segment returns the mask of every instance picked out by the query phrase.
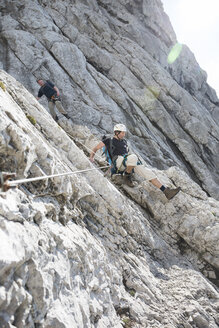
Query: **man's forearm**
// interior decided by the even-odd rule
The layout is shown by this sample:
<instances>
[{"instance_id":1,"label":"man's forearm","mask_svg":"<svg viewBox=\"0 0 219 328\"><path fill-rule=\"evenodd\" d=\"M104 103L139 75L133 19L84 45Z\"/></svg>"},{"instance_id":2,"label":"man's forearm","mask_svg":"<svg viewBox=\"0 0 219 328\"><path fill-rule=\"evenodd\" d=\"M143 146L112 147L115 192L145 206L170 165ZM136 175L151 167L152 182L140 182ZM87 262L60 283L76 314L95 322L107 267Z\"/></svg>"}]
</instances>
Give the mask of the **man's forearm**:
<instances>
[{"instance_id":1,"label":"man's forearm","mask_svg":"<svg viewBox=\"0 0 219 328\"><path fill-rule=\"evenodd\" d=\"M92 150L90 154L90 160L93 160L96 152L95 148L93 149Z\"/></svg>"},{"instance_id":2,"label":"man's forearm","mask_svg":"<svg viewBox=\"0 0 219 328\"><path fill-rule=\"evenodd\" d=\"M56 92L58 97L60 95L59 90L55 85L54 89Z\"/></svg>"},{"instance_id":3,"label":"man's forearm","mask_svg":"<svg viewBox=\"0 0 219 328\"><path fill-rule=\"evenodd\" d=\"M96 152L104 146L104 143L102 142L101 141L98 145L93 148L90 154L90 160L93 161L94 157Z\"/></svg>"}]
</instances>

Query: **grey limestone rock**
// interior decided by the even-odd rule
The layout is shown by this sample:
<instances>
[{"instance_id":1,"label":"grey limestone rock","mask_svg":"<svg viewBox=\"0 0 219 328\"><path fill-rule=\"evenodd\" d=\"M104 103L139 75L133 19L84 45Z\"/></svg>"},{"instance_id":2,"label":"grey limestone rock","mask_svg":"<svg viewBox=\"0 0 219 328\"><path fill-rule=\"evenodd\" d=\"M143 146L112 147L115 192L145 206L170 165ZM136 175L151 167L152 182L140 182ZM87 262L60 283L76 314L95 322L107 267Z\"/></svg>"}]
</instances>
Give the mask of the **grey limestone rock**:
<instances>
[{"instance_id":1,"label":"grey limestone rock","mask_svg":"<svg viewBox=\"0 0 219 328\"><path fill-rule=\"evenodd\" d=\"M219 191L218 187L219 137L218 121L219 101L215 92L206 82L207 76L185 44L178 59L172 64L167 64L167 55L177 39L160 0L91 0L58 1L2 0L0 5L0 80L4 84L0 89L0 171L17 172L16 180L89 169L93 171L62 176L23 184L0 195L0 326L12 328L73 328L115 328L130 327L141 328L218 327L219 297L218 288L219 256ZM88 160L87 156L103 134L112 132L113 125L120 122L127 124L130 149L140 157L143 163L154 171L161 182L170 187L181 186L182 191L169 203L160 190L135 175L136 187L132 188L115 183ZM35 100L38 90L36 78L51 79L60 90L63 104L71 119L67 120L59 115L59 125L49 115L47 99ZM100 151L97 155L97 165L103 165L104 159Z\"/></svg>"},{"instance_id":2,"label":"grey limestone rock","mask_svg":"<svg viewBox=\"0 0 219 328\"><path fill-rule=\"evenodd\" d=\"M99 170L57 177L35 182L23 184L0 195L0 322L3 327L31 328L36 327L94 327L101 328L108 327L121 328L128 325L135 327L217 327L218 299L218 235L219 205L217 200L211 197L180 168L175 166L165 170L153 169L160 181L169 186L182 185L182 191L168 203L164 195L147 181L141 181L136 175L136 188L114 185L110 179ZM4 169L17 172L17 179L48 175L94 168L86 156L92 146L96 144L97 138L88 127L62 120L59 126L51 116L23 86L4 71L0 71L0 80L4 82L5 91L0 88L1 119L0 124L0 152ZM98 157L98 162L103 164L103 159ZM27 118L32 117L34 121Z\"/></svg>"},{"instance_id":3,"label":"grey limestone rock","mask_svg":"<svg viewBox=\"0 0 219 328\"><path fill-rule=\"evenodd\" d=\"M161 169L167 169L170 164L179 166L189 174L212 197L219 199L218 159L218 123L219 101L215 92L207 83L207 74L200 67L191 51L184 44L181 54L173 64L167 64L167 55L177 39L168 17L163 10L162 2L142 0L138 1L101 1L42 1L16 0L9 6L7 0L1 1L0 52L1 67L11 74L36 96L37 86L35 79L40 77L54 81L61 91L64 106L75 123L86 125L96 134L109 133L115 123L122 122L126 123L132 135L134 145L148 163ZM46 106L46 101L42 99L41 103Z\"/></svg>"}]
</instances>

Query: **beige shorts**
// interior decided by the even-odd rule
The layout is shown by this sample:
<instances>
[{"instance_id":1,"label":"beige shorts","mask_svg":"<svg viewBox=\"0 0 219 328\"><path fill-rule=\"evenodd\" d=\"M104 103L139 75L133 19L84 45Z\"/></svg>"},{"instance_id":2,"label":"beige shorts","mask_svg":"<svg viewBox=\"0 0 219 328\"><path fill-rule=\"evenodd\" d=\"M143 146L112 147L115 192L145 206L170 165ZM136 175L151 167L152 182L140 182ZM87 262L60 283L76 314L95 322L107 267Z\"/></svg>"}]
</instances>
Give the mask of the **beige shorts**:
<instances>
[{"instance_id":1,"label":"beige shorts","mask_svg":"<svg viewBox=\"0 0 219 328\"><path fill-rule=\"evenodd\" d=\"M150 181L151 180L157 178L156 176L151 169L149 169L143 165L137 165L138 159L136 155L135 154L131 154L127 156L126 166L134 166L134 172L136 173L145 179ZM123 156L118 156L117 160L116 161L116 166L120 171L124 171L125 170L125 166L122 163L124 159Z\"/></svg>"}]
</instances>

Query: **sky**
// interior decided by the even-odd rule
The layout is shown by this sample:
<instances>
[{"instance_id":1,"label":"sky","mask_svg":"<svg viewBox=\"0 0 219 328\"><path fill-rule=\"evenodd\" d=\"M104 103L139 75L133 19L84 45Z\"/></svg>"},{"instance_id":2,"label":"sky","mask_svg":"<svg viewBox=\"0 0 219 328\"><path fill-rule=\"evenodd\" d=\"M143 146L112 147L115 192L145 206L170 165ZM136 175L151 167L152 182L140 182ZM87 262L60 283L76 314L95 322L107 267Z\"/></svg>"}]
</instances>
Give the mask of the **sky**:
<instances>
[{"instance_id":1,"label":"sky","mask_svg":"<svg viewBox=\"0 0 219 328\"><path fill-rule=\"evenodd\" d=\"M188 46L195 56L197 61L202 69L206 71L208 76L207 81L210 86L217 92L217 96L219 97L219 0L161 0L164 6L164 10L169 17L172 25L177 37L177 41Z\"/></svg>"}]
</instances>

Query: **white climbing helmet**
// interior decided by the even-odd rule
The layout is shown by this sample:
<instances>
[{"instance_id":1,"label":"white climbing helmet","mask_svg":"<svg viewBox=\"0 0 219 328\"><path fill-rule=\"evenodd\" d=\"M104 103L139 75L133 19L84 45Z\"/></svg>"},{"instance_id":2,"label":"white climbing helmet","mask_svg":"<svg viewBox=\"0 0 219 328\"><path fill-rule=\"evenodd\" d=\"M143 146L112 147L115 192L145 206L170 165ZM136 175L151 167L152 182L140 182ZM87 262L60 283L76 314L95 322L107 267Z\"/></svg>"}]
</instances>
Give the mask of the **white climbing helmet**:
<instances>
[{"instance_id":1,"label":"white climbing helmet","mask_svg":"<svg viewBox=\"0 0 219 328\"><path fill-rule=\"evenodd\" d=\"M116 124L114 127L114 131L126 132L127 130L125 125L123 124Z\"/></svg>"}]
</instances>

